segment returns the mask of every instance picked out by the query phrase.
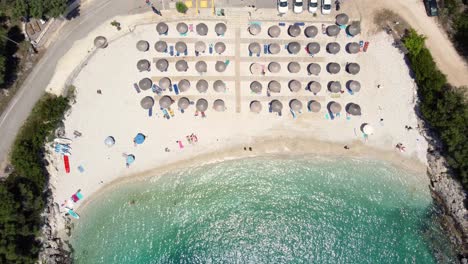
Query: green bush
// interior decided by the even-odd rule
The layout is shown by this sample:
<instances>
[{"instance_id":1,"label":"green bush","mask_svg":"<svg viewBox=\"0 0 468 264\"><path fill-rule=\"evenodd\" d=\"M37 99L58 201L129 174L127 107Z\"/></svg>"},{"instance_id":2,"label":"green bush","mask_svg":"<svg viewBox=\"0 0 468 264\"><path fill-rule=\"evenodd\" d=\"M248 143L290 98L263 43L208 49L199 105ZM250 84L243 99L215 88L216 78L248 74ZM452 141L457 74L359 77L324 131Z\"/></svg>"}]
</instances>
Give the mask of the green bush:
<instances>
[{"instance_id":1,"label":"green bush","mask_svg":"<svg viewBox=\"0 0 468 264\"><path fill-rule=\"evenodd\" d=\"M185 13L187 12L188 8L185 3L181 2L177 2L176 5L176 10L180 13L186 14Z\"/></svg>"}]
</instances>

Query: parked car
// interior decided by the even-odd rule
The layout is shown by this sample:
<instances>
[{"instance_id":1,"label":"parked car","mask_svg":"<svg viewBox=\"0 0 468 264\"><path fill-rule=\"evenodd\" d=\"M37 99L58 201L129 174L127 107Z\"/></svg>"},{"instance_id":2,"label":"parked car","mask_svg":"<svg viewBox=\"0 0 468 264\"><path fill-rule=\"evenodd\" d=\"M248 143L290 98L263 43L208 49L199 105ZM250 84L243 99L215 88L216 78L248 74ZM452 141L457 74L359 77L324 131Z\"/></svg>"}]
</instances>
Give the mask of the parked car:
<instances>
[{"instance_id":1,"label":"parked car","mask_svg":"<svg viewBox=\"0 0 468 264\"><path fill-rule=\"evenodd\" d=\"M312 13L316 13L318 8L318 0L309 0L309 12Z\"/></svg>"},{"instance_id":2,"label":"parked car","mask_svg":"<svg viewBox=\"0 0 468 264\"><path fill-rule=\"evenodd\" d=\"M294 13L297 13L298 14L303 12L303 0L294 0L294 5L293 9Z\"/></svg>"},{"instance_id":3,"label":"parked car","mask_svg":"<svg viewBox=\"0 0 468 264\"><path fill-rule=\"evenodd\" d=\"M321 10L322 10L322 14L327 15L331 13L332 5L331 0L322 0L322 4L321 2L322 7Z\"/></svg>"},{"instance_id":4,"label":"parked car","mask_svg":"<svg viewBox=\"0 0 468 264\"><path fill-rule=\"evenodd\" d=\"M438 16L438 10L437 1L435 0L424 0L424 2L426 10L428 16Z\"/></svg>"},{"instance_id":5,"label":"parked car","mask_svg":"<svg viewBox=\"0 0 468 264\"><path fill-rule=\"evenodd\" d=\"M277 4L278 6L278 12L281 14L286 14L288 11L288 0L278 0Z\"/></svg>"}]
</instances>

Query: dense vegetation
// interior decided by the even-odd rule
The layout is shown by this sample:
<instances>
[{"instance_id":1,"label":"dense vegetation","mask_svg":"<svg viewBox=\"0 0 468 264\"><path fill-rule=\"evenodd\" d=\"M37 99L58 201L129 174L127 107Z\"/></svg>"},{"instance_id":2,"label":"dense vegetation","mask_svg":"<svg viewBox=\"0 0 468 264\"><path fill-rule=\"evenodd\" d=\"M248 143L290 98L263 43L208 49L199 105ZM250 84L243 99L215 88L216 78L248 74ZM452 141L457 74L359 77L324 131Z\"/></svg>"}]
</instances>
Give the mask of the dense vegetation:
<instances>
[{"instance_id":1,"label":"dense vegetation","mask_svg":"<svg viewBox=\"0 0 468 264\"><path fill-rule=\"evenodd\" d=\"M186 14L184 13L186 13L188 9L187 5L183 2L179 2L181 1L177 2L176 3L176 10L180 13Z\"/></svg>"},{"instance_id":2,"label":"dense vegetation","mask_svg":"<svg viewBox=\"0 0 468 264\"><path fill-rule=\"evenodd\" d=\"M468 0L443 0L441 15L442 23L445 24L448 29L448 33L451 35L455 45L459 52L466 58L468 55Z\"/></svg>"},{"instance_id":3,"label":"dense vegetation","mask_svg":"<svg viewBox=\"0 0 468 264\"><path fill-rule=\"evenodd\" d=\"M447 83L446 77L437 67L429 51L424 45L424 36L419 35L413 30L411 30L404 39L404 43L409 51L408 57L411 65L418 88L418 94L420 98L420 113L427 123L438 135L443 145L443 151L449 165L454 171L459 178L465 190L468 190L468 138L467 134L468 128L468 107L464 93L465 87L456 88Z\"/></svg>"},{"instance_id":4,"label":"dense vegetation","mask_svg":"<svg viewBox=\"0 0 468 264\"><path fill-rule=\"evenodd\" d=\"M22 17L27 19L32 17L36 18L51 17L57 17L64 13L67 6L67 0L6 0L6 2L11 2L13 9L13 15L16 17Z\"/></svg>"},{"instance_id":5,"label":"dense vegetation","mask_svg":"<svg viewBox=\"0 0 468 264\"><path fill-rule=\"evenodd\" d=\"M10 176L0 183L0 263L35 263L40 249L40 243L37 239L40 229L42 220L40 216L43 212L47 195L46 189L48 177L44 162L44 147L47 137L51 135L63 118L63 114L68 106L68 98L46 95L34 108L32 113L17 136L11 155L11 161L15 171Z\"/></svg>"}]
</instances>

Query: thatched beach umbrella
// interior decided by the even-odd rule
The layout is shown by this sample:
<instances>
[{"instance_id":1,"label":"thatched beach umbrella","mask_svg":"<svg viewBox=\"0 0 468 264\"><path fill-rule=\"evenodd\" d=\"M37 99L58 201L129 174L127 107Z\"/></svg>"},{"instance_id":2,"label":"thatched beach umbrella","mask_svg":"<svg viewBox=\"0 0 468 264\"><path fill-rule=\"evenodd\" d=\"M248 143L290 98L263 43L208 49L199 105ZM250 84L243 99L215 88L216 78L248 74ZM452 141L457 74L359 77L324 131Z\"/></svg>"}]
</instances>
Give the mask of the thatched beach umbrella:
<instances>
[{"instance_id":1,"label":"thatched beach umbrella","mask_svg":"<svg viewBox=\"0 0 468 264\"><path fill-rule=\"evenodd\" d=\"M347 68L348 73L355 75L360 72L360 68L359 64L355 63L349 63L346 68Z\"/></svg>"},{"instance_id":2,"label":"thatched beach umbrella","mask_svg":"<svg viewBox=\"0 0 468 264\"><path fill-rule=\"evenodd\" d=\"M339 43L335 42L331 42L327 44L327 48L326 48L329 53L332 54L336 54L340 51L340 47Z\"/></svg>"},{"instance_id":3,"label":"thatched beach umbrella","mask_svg":"<svg viewBox=\"0 0 468 264\"><path fill-rule=\"evenodd\" d=\"M248 49L249 47L249 51L253 54L260 54L261 52L261 47L259 43L255 42L251 43L250 42Z\"/></svg>"},{"instance_id":4,"label":"thatched beach umbrella","mask_svg":"<svg viewBox=\"0 0 468 264\"><path fill-rule=\"evenodd\" d=\"M342 107L339 103L333 101L329 103L328 106L329 111L330 111L335 114L339 113L340 111L341 113Z\"/></svg>"},{"instance_id":5,"label":"thatched beach umbrella","mask_svg":"<svg viewBox=\"0 0 468 264\"><path fill-rule=\"evenodd\" d=\"M321 105L318 101L312 100L308 103L308 107L309 111L317 113L318 112L321 110Z\"/></svg>"},{"instance_id":6,"label":"thatched beach umbrella","mask_svg":"<svg viewBox=\"0 0 468 264\"><path fill-rule=\"evenodd\" d=\"M345 13L341 13L336 16L336 24L340 25L344 25L348 23L349 21L349 17Z\"/></svg>"},{"instance_id":7,"label":"thatched beach umbrella","mask_svg":"<svg viewBox=\"0 0 468 264\"><path fill-rule=\"evenodd\" d=\"M320 52L320 44L316 42L309 42L307 46L307 50L309 54L316 54Z\"/></svg>"},{"instance_id":8,"label":"thatched beach umbrella","mask_svg":"<svg viewBox=\"0 0 468 264\"><path fill-rule=\"evenodd\" d=\"M352 36L354 36L358 35L361 31L360 23L358 22L354 22L348 26L347 29L347 33Z\"/></svg>"},{"instance_id":9,"label":"thatched beach umbrella","mask_svg":"<svg viewBox=\"0 0 468 264\"><path fill-rule=\"evenodd\" d=\"M195 44L195 51L200 52L198 53L202 53L205 52L206 48L206 43L202 41L197 41Z\"/></svg>"},{"instance_id":10,"label":"thatched beach umbrella","mask_svg":"<svg viewBox=\"0 0 468 264\"><path fill-rule=\"evenodd\" d=\"M270 26L268 30L268 35L273 38L277 38L281 34L281 30L279 26L275 25L271 26Z\"/></svg>"},{"instance_id":11,"label":"thatched beach umbrella","mask_svg":"<svg viewBox=\"0 0 468 264\"><path fill-rule=\"evenodd\" d=\"M300 91L302 87L301 82L300 82L297 80L291 80L288 84L288 86L291 92L296 92Z\"/></svg>"},{"instance_id":12,"label":"thatched beach umbrella","mask_svg":"<svg viewBox=\"0 0 468 264\"><path fill-rule=\"evenodd\" d=\"M291 73L298 73L301 69L301 67L299 63L297 62L290 62L288 65L288 71Z\"/></svg>"},{"instance_id":13,"label":"thatched beach umbrella","mask_svg":"<svg viewBox=\"0 0 468 264\"><path fill-rule=\"evenodd\" d=\"M341 92L342 86L341 88L341 83L337 81L331 81L330 83L329 81L328 87L329 91L333 93L337 93Z\"/></svg>"},{"instance_id":14,"label":"thatched beach umbrella","mask_svg":"<svg viewBox=\"0 0 468 264\"><path fill-rule=\"evenodd\" d=\"M178 82L178 87L180 92L185 92L189 90L191 86L190 82L188 80L184 79L183 79Z\"/></svg>"},{"instance_id":15,"label":"thatched beach umbrella","mask_svg":"<svg viewBox=\"0 0 468 264\"><path fill-rule=\"evenodd\" d=\"M251 81L250 88L253 93L260 94L262 91L262 85L261 83L257 81L253 81L252 83Z\"/></svg>"},{"instance_id":16,"label":"thatched beach umbrella","mask_svg":"<svg viewBox=\"0 0 468 264\"><path fill-rule=\"evenodd\" d=\"M154 104L154 100L153 97L149 96L144 97L141 101L140 104L143 109L148 109L152 108Z\"/></svg>"},{"instance_id":17,"label":"thatched beach umbrella","mask_svg":"<svg viewBox=\"0 0 468 264\"><path fill-rule=\"evenodd\" d=\"M361 108L358 104L352 103L348 103L345 108L347 113L354 116L360 116L361 114Z\"/></svg>"},{"instance_id":18,"label":"thatched beach umbrella","mask_svg":"<svg viewBox=\"0 0 468 264\"><path fill-rule=\"evenodd\" d=\"M281 84L277 81L273 80L268 83L268 90L273 93L279 93L281 90Z\"/></svg>"},{"instance_id":19,"label":"thatched beach umbrella","mask_svg":"<svg viewBox=\"0 0 468 264\"><path fill-rule=\"evenodd\" d=\"M262 109L262 104L258 101L255 100L250 103L250 111L256 113L260 113Z\"/></svg>"},{"instance_id":20,"label":"thatched beach umbrella","mask_svg":"<svg viewBox=\"0 0 468 264\"><path fill-rule=\"evenodd\" d=\"M355 54L359 52L360 51L360 47L359 43L355 42L350 42L352 43L348 43L346 48L348 52L348 53L353 54Z\"/></svg>"},{"instance_id":21,"label":"thatched beach umbrella","mask_svg":"<svg viewBox=\"0 0 468 264\"><path fill-rule=\"evenodd\" d=\"M138 85L141 90L147 90L151 88L152 84L152 80L148 78L144 78L140 80Z\"/></svg>"},{"instance_id":22,"label":"thatched beach umbrella","mask_svg":"<svg viewBox=\"0 0 468 264\"><path fill-rule=\"evenodd\" d=\"M176 42L175 46L175 50L180 53L184 53L187 49L187 47L186 43L182 41L177 41L179 42Z\"/></svg>"},{"instance_id":23,"label":"thatched beach umbrella","mask_svg":"<svg viewBox=\"0 0 468 264\"><path fill-rule=\"evenodd\" d=\"M201 93L205 93L208 89L208 82L206 80L202 79L201 79L197 82L196 87L197 91Z\"/></svg>"},{"instance_id":24,"label":"thatched beach umbrella","mask_svg":"<svg viewBox=\"0 0 468 264\"><path fill-rule=\"evenodd\" d=\"M178 72L186 72L188 69L188 65L187 61L184 60L180 60L176 62L175 67Z\"/></svg>"},{"instance_id":25,"label":"thatched beach umbrella","mask_svg":"<svg viewBox=\"0 0 468 264\"><path fill-rule=\"evenodd\" d=\"M149 71L150 69L150 62L148 60L144 59L137 61L137 68L140 72L143 71Z\"/></svg>"},{"instance_id":26,"label":"thatched beach umbrella","mask_svg":"<svg viewBox=\"0 0 468 264\"><path fill-rule=\"evenodd\" d=\"M159 86L163 89L167 90L167 89L171 88L172 83L170 79L168 77L164 77L159 80Z\"/></svg>"},{"instance_id":27,"label":"thatched beach umbrella","mask_svg":"<svg viewBox=\"0 0 468 264\"><path fill-rule=\"evenodd\" d=\"M248 31L249 31L251 35L256 35L260 33L261 31L261 26L259 24L255 23L256 24L251 24L248 29Z\"/></svg>"},{"instance_id":28,"label":"thatched beach umbrella","mask_svg":"<svg viewBox=\"0 0 468 264\"><path fill-rule=\"evenodd\" d=\"M282 103L278 100L272 100L270 103L270 105L272 112L280 113L281 112L283 107Z\"/></svg>"},{"instance_id":29,"label":"thatched beach umbrella","mask_svg":"<svg viewBox=\"0 0 468 264\"><path fill-rule=\"evenodd\" d=\"M181 34L184 34L188 32L188 25L186 23L182 22L181 22L177 24L176 27L177 31Z\"/></svg>"},{"instance_id":30,"label":"thatched beach umbrella","mask_svg":"<svg viewBox=\"0 0 468 264\"><path fill-rule=\"evenodd\" d=\"M162 52L166 52L167 51L167 47L168 47L166 42L160 40L155 43L155 47L154 45L156 51L162 53Z\"/></svg>"},{"instance_id":31,"label":"thatched beach umbrella","mask_svg":"<svg viewBox=\"0 0 468 264\"><path fill-rule=\"evenodd\" d=\"M321 71L321 66L319 64L315 63L310 63L307 68L309 74L314 75L319 75Z\"/></svg>"},{"instance_id":32,"label":"thatched beach umbrella","mask_svg":"<svg viewBox=\"0 0 468 264\"><path fill-rule=\"evenodd\" d=\"M337 36L340 32L341 28L336 25L331 25L327 27L326 30L328 36Z\"/></svg>"},{"instance_id":33,"label":"thatched beach umbrella","mask_svg":"<svg viewBox=\"0 0 468 264\"><path fill-rule=\"evenodd\" d=\"M161 35L165 34L167 33L169 28L167 24L163 22L159 22L156 26L156 29L160 36Z\"/></svg>"},{"instance_id":34,"label":"thatched beach umbrella","mask_svg":"<svg viewBox=\"0 0 468 264\"><path fill-rule=\"evenodd\" d=\"M196 25L196 31L198 35L202 36L206 36L208 32L208 28L206 24L202 23L200 23Z\"/></svg>"},{"instance_id":35,"label":"thatched beach umbrella","mask_svg":"<svg viewBox=\"0 0 468 264\"><path fill-rule=\"evenodd\" d=\"M178 100L178 105L179 109L185 110L186 109L189 107L190 103L189 99L185 97L183 97Z\"/></svg>"},{"instance_id":36,"label":"thatched beach umbrella","mask_svg":"<svg viewBox=\"0 0 468 264\"><path fill-rule=\"evenodd\" d=\"M290 25L288 29L288 32L291 37L296 37L300 35L301 33L301 28L297 25Z\"/></svg>"},{"instance_id":37,"label":"thatched beach umbrella","mask_svg":"<svg viewBox=\"0 0 468 264\"><path fill-rule=\"evenodd\" d=\"M264 70L264 67L258 63L252 63L250 66L250 72L254 75L259 75L263 74Z\"/></svg>"},{"instance_id":38,"label":"thatched beach umbrella","mask_svg":"<svg viewBox=\"0 0 468 264\"><path fill-rule=\"evenodd\" d=\"M299 53L300 49L301 49L301 45L297 42L290 42L287 47L288 51L290 52L288 53L295 54Z\"/></svg>"},{"instance_id":39,"label":"thatched beach umbrella","mask_svg":"<svg viewBox=\"0 0 468 264\"><path fill-rule=\"evenodd\" d=\"M218 36L223 35L224 35L227 29L226 24L222 23L217 23L215 26L215 31Z\"/></svg>"},{"instance_id":40,"label":"thatched beach umbrella","mask_svg":"<svg viewBox=\"0 0 468 264\"><path fill-rule=\"evenodd\" d=\"M227 66L226 66L225 62L221 61L217 61L215 65L215 70L218 72L223 72L225 71Z\"/></svg>"},{"instance_id":41,"label":"thatched beach umbrella","mask_svg":"<svg viewBox=\"0 0 468 264\"><path fill-rule=\"evenodd\" d=\"M200 98L202 99L197 100L196 105L196 109L201 112L202 112L206 111L208 107L208 103L206 99Z\"/></svg>"},{"instance_id":42,"label":"thatched beach umbrella","mask_svg":"<svg viewBox=\"0 0 468 264\"><path fill-rule=\"evenodd\" d=\"M226 107L225 108L225 103L222 99L218 99L213 102L213 109L218 112L220 112L225 111Z\"/></svg>"},{"instance_id":43,"label":"thatched beach umbrella","mask_svg":"<svg viewBox=\"0 0 468 264\"><path fill-rule=\"evenodd\" d=\"M225 92L226 90L226 84L221 80L217 80L213 83L213 87L216 92Z\"/></svg>"},{"instance_id":44,"label":"thatched beach umbrella","mask_svg":"<svg viewBox=\"0 0 468 264\"><path fill-rule=\"evenodd\" d=\"M318 34L318 30L316 26L309 26L305 28L304 33L307 38L313 38Z\"/></svg>"},{"instance_id":45,"label":"thatched beach umbrella","mask_svg":"<svg viewBox=\"0 0 468 264\"><path fill-rule=\"evenodd\" d=\"M214 45L214 49L216 53L221 54L226 50L226 45L222 42L218 42Z\"/></svg>"},{"instance_id":46,"label":"thatched beach umbrella","mask_svg":"<svg viewBox=\"0 0 468 264\"><path fill-rule=\"evenodd\" d=\"M199 61L195 64L195 68L197 72L202 73L207 72L207 63L204 61Z\"/></svg>"},{"instance_id":47,"label":"thatched beach umbrella","mask_svg":"<svg viewBox=\"0 0 468 264\"><path fill-rule=\"evenodd\" d=\"M137 42L136 46L137 50L141 51L143 52L148 51L149 47L149 43L148 42L144 40L141 40Z\"/></svg>"},{"instance_id":48,"label":"thatched beach umbrella","mask_svg":"<svg viewBox=\"0 0 468 264\"><path fill-rule=\"evenodd\" d=\"M108 45L107 39L103 36L99 36L94 39L94 46L97 48L106 48Z\"/></svg>"},{"instance_id":49,"label":"thatched beach umbrella","mask_svg":"<svg viewBox=\"0 0 468 264\"><path fill-rule=\"evenodd\" d=\"M156 61L156 67L159 71L163 72L167 71L169 64L167 60L165 59L160 59Z\"/></svg>"},{"instance_id":50,"label":"thatched beach umbrella","mask_svg":"<svg viewBox=\"0 0 468 264\"><path fill-rule=\"evenodd\" d=\"M268 70L272 73L278 73L281 69L281 65L277 62L270 62L268 66Z\"/></svg>"},{"instance_id":51,"label":"thatched beach umbrella","mask_svg":"<svg viewBox=\"0 0 468 264\"><path fill-rule=\"evenodd\" d=\"M308 90L313 93L316 94L320 92L322 87L320 83L316 81L312 81L308 83Z\"/></svg>"},{"instance_id":52,"label":"thatched beach umbrella","mask_svg":"<svg viewBox=\"0 0 468 264\"><path fill-rule=\"evenodd\" d=\"M361 86L360 82L353 80L351 80L347 82L347 85L348 89L354 92L359 92L361 88Z\"/></svg>"},{"instance_id":53,"label":"thatched beach umbrella","mask_svg":"<svg viewBox=\"0 0 468 264\"><path fill-rule=\"evenodd\" d=\"M341 68L341 67L338 63L332 62L327 65L327 71L332 74L336 74L340 72Z\"/></svg>"},{"instance_id":54,"label":"thatched beach umbrella","mask_svg":"<svg viewBox=\"0 0 468 264\"><path fill-rule=\"evenodd\" d=\"M281 48L279 44L277 43L273 43L269 45L268 48L269 52L272 54L278 54L280 52Z\"/></svg>"},{"instance_id":55,"label":"thatched beach umbrella","mask_svg":"<svg viewBox=\"0 0 468 264\"><path fill-rule=\"evenodd\" d=\"M294 111L301 111L303 106L302 102L296 99L292 99L289 104L290 108Z\"/></svg>"}]
</instances>

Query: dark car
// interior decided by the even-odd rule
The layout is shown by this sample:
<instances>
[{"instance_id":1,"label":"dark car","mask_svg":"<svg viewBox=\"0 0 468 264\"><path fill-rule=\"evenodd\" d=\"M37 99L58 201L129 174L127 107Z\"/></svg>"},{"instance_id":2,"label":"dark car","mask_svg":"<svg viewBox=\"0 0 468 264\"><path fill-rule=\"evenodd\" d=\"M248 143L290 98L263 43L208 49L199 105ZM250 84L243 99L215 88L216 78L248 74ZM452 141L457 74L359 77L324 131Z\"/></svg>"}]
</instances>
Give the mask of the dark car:
<instances>
[{"instance_id":1,"label":"dark car","mask_svg":"<svg viewBox=\"0 0 468 264\"><path fill-rule=\"evenodd\" d=\"M424 0L424 2L426 10L428 16L438 16L438 10L437 1L435 0Z\"/></svg>"}]
</instances>

